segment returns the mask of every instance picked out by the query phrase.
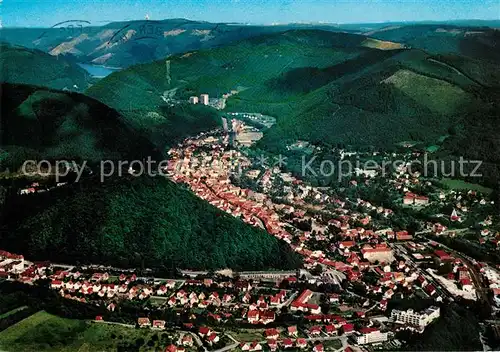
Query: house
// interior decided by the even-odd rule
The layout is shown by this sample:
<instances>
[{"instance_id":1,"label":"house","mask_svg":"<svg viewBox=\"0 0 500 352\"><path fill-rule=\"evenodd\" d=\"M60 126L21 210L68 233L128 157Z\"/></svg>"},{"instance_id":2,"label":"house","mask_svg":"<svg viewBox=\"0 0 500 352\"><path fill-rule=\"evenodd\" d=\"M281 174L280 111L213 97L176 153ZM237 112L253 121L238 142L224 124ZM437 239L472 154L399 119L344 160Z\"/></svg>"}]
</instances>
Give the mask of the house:
<instances>
[{"instance_id":1,"label":"house","mask_svg":"<svg viewBox=\"0 0 500 352\"><path fill-rule=\"evenodd\" d=\"M350 334L354 332L354 324L345 324L341 327L343 334Z\"/></svg>"},{"instance_id":2,"label":"house","mask_svg":"<svg viewBox=\"0 0 500 352\"><path fill-rule=\"evenodd\" d=\"M437 292L436 291L435 287L431 284L430 284L426 286L425 286L424 290L430 295L432 296L433 295Z\"/></svg>"},{"instance_id":3,"label":"house","mask_svg":"<svg viewBox=\"0 0 500 352\"><path fill-rule=\"evenodd\" d=\"M320 335L322 330L321 326L314 326L309 329L308 334L311 336L316 336Z\"/></svg>"},{"instance_id":4,"label":"house","mask_svg":"<svg viewBox=\"0 0 500 352\"><path fill-rule=\"evenodd\" d=\"M299 297L292 302L291 306L291 310L293 311L300 310L304 310L306 302L313 296L313 292L312 291L307 289L302 292Z\"/></svg>"},{"instance_id":5,"label":"house","mask_svg":"<svg viewBox=\"0 0 500 352\"><path fill-rule=\"evenodd\" d=\"M452 212L451 217L450 215L450 220L454 222L457 221L461 222L461 218L457 213L456 209L455 208Z\"/></svg>"},{"instance_id":6,"label":"house","mask_svg":"<svg viewBox=\"0 0 500 352\"><path fill-rule=\"evenodd\" d=\"M296 346L299 348L303 348L307 347L307 340L304 338L298 338L296 341Z\"/></svg>"},{"instance_id":7,"label":"house","mask_svg":"<svg viewBox=\"0 0 500 352\"><path fill-rule=\"evenodd\" d=\"M92 280L95 281L105 281L109 279L109 274L107 273L94 273L92 276Z\"/></svg>"},{"instance_id":8,"label":"house","mask_svg":"<svg viewBox=\"0 0 500 352\"><path fill-rule=\"evenodd\" d=\"M164 330L166 322L163 320L153 320L152 327L154 329Z\"/></svg>"},{"instance_id":9,"label":"house","mask_svg":"<svg viewBox=\"0 0 500 352\"><path fill-rule=\"evenodd\" d=\"M259 311L257 310L250 310L249 312L248 310L247 316L248 322L254 324L258 323L259 319Z\"/></svg>"},{"instance_id":10,"label":"house","mask_svg":"<svg viewBox=\"0 0 500 352\"><path fill-rule=\"evenodd\" d=\"M274 328L270 328L272 329L266 329L264 333L264 334L267 340L268 339L276 340L279 338L279 334L280 335L278 330Z\"/></svg>"},{"instance_id":11,"label":"house","mask_svg":"<svg viewBox=\"0 0 500 352\"><path fill-rule=\"evenodd\" d=\"M288 330L288 335L291 336L296 337L298 335L297 326L290 326L286 329Z\"/></svg>"},{"instance_id":12,"label":"house","mask_svg":"<svg viewBox=\"0 0 500 352\"><path fill-rule=\"evenodd\" d=\"M206 336L213 331L210 328L206 327L200 327L199 330L199 334L201 337L205 337Z\"/></svg>"},{"instance_id":13,"label":"house","mask_svg":"<svg viewBox=\"0 0 500 352\"><path fill-rule=\"evenodd\" d=\"M260 351L262 350L262 346L259 342L255 341L251 343L249 351Z\"/></svg>"},{"instance_id":14,"label":"house","mask_svg":"<svg viewBox=\"0 0 500 352\"><path fill-rule=\"evenodd\" d=\"M221 321L221 316L217 314L210 313L209 312L208 317L213 319L214 321L219 322Z\"/></svg>"},{"instance_id":15,"label":"house","mask_svg":"<svg viewBox=\"0 0 500 352\"><path fill-rule=\"evenodd\" d=\"M178 349L175 345L171 344L172 345L167 346L165 350L165 352L177 352L178 350Z\"/></svg>"},{"instance_id":16,"label":"house","mask_svg":"<svg viewBox=\"0 0 500 352\"><path fill-rule=\"evenodd\" d=\"M321 313L321 309L319 305L313 304L308 304L307 306L312 314L319 314Z\"/></svg>"},{"instance_id":17,"label":"house","mask_svg":"<svg viewBox=\"0 0 500 352\"><path fill-rule=\"evenodd\" d=\"M464 278L459 281L462 288L462 290L470 292L473 290L473 286L471 280L467 278Z\"/></svg>"},{"instance_id":18,"label":"house","mask_svg":"<svg viewBox=\"0 0 500 352\"><path fill-rule=\"evenodd\" d=\"M356 311L355 313L355 317L360 318L364 318L365 316L365 312L363 311Z\"/></svg>"},{"instance_id":19,"label":"house","mask_svg":"<svg viewBox=\"0 0 500 352\"><path fill-rule=\"evenodd\" d=\"M414 199L414 204L417 205L425 205L429 203L429 198L425 196L416 196Z\"/></svg>"},{"instance_id":20,"label":"house","mask_svg":"<svg viewBox=\"0 0 500 352\"><path fill-rule=\"evenodd\" d=\"M103 317L101 316L96 316L95 319L95 321L103 321Z\"/></svg>"},{"instance_id":21,"label":"house","mask_svg":"<svg viewBox=\"0 0 500 352\"><path fill-rule=\"evenodd\" d=\"M170 307L171 305L171 307L176 305L176 300L175 296L172 296L172 298L171 296L167 302Z\"/></svg>"},{"instance_id":22,"label":"house","mask_svg":"<svg viewBox=\"0 0 500 352\"><path fill-rule=\"evenodd\" d=\"M407 232L409 231L399 231L397 232L396 233L396 240L401 241L412 240L413 238L414 237Z\"/></svg>"},{"instance_id":23,"label":"house","mask_svg":"<svg viewBox=\"0 0 500 352\"><path fill-rule=\"evenodd\" d=\"M210 345L211 345L218 342L219 340L219 338L215 332L211 332L207 337L207 340Z\"/></svg>"},{"instance_id":24,"label":"house","mask_svg":"<svg viewBox=\"0 0 500 352\"><path fill-rule=\"evenodd\" d=\"M249 303L251 299L251 295L248 292L243 296L242 301L242 302L247 304Z\"/></svg>"},{"instance_id":25,"label":"house","mask_svg":"<svg viewBox=\"0 0 500 352\"><path fill-rule=\"evenodd\" d=\"M249 351L250 349L251 343L247 342L242 342L241 344L240 342L240 347L242 351Z\"/></svg>"},{"instance_id":26,"label":"house","mask_svg":"<svg viewBox=\"0 0 500 352\"><path fill-rule=\"evenodd\" d=\"M330 304L331 303L339 303L339 295L337 294L331 294L329 297Z\"/></svg>"},{"instance_id":27,"label":"house","mask_svg":"<svg viewBox=\"0 0 500 352\"><path fill-rule=\"evenodd\" d=\"M233 297L233 296L228 294L224 294L222 302L223 301L224 303L228 303L232 301Z\"/></svg>"},{"instance_id":28,"label":"house","mask_svg":"<svg viewBox=\"0 0 500 352\"><path fill-rule=\"evenodd\" d=\"M271 351L276 351L278 347L277 340L276 340L271 339L267 341L268 346Z\"/></svg>"},{"instance_id":29,"label":"house","mask_svg":"<svg viewBox=\"0 0 500 352\"><path fill-rule=\"evenodd\" d=\"M149 318L145 317L141 318L138 318L138 323L139 327L147 327L151 325L150 322Z\"/></svg>"},{"instance_id":30,"label":"house","mask_svg":"<svg viewBox=\"0 0 500 352\"><path fill-rule=\"evenodd\" d=\"M116 305L114 303L110 303L107 307L107 310L111 311L115 311Z\"/></svg>"},{"instance_id":31,"label":"house","mask_svg":"<svg viewBox=\"0 0 500 352\"><path fill-rule=\"evenodd\" d=\"M433 253L442 261L446 261L455 259L453 257L443 250L437 250Z\"/></svg>"},{"instance_id":32,"label":"house","mask_svg":"<svg viewBox=\"0 0 500 352\"><path fill-rule=\"evenodd\" d=\"M330 325L326 325L325 328L325 332L330 335L335 335L337 334L337 330L335 326L331 324Z\"/></svg>"},{"instance_id":33,"label":"house","mask_svg":"<svg viewBox=\"0 0 500 352\"><path fill-rule=\"evenodd\" d=\"M356 342L360 345L375 343L383 342L388 340L388 333L386 332L381 332L379 329L375 328L370 328L366 327L361 329L357 333L355 337Z\"/></svg>"},{"instance_id":34,"label":"house","mask_svg":"<svg viewBox=\"0 0 500 352\"><path fill-rule=\"evenodd\" d=\"M193 339L191 335L187 334L183 336L182 340L182 344L183 346L187 346L189 347L193 346Z\"/></svg>"},{"instance_id":35,"label":"house","mask_svg":"<svg viewBox=\"0 0 500 352\"><path fill-rule=\"evenodd\" d=\"M271 296L270 299L270 304L273 305L279 305L281 302L281 300L279 296Z\"/></svg>"},{"instance_id":36,"label":"house","mask_svg":"<svg viewBox=\"0 0 500 352\"><path fill-rule=\"evenodd\" d=\"M58 289L62 287L63 286L63 282L60 280L52 280L51 284L51 288L54 289Z\"/></svg>"},{"instance_id":37,"label":"house","mask_svg":"<svg viewBox=\"0 0 500 352\"><path fill-rule=\"evenodd\" d=\"M292 348L294 344L292 339L288 338L285 338L282 342L284 348Z\"/></svg>"},{"instance_id":38,"label":"house","mask_svg":"<svg viewBox=\"0 0 500 352\"><path fill-rule=\"evenodd\" d=\"M318 344L314 346L313 351L314 352L323 352L324 350L324 348L322 344Z\"/></svg>"},{"instance_id":39,"label":"house","mask_svg":"<svg viewBox=\"0 0 500 352\"><path fill-rule=\"evenodd\" d=\"M158 289L156 293L157 293L157 295L161 296L166 294L167 292L167 287L163 285L161 285Z\"/></svg>"},{"instance_id":40,"label":"house","mask_svg":"<svg viewBox=\"0 0 500 352\"><path fill-rule=\"evenodd\" d=\"M425 277L421 275L417 278L417 281L420 285L422 287L426 286L428 283Z\"/></svg>"},{"instance_id":41,"label":"house","mask_svg":"<svg viewBox=\"0 0 500 352\"><path fill-rule=\"evenodd\" d=\"M271 323L275 321L275 312L273 311L268 311L270 310L261 312L260 317L260 321L264 324L266 324Z\"/></svg>"},{"instance_id":42,"label":"house","mask_svg":"<svg viewBox=\"0 0 500 352\"><path fill-rule=\"evenodd\" d=\"M355 244L355 242L353 241L343 241L345 242L340 242L339 247L340 248L342 249L349 248L353 247Z\"/></svg>"}]
</instances>

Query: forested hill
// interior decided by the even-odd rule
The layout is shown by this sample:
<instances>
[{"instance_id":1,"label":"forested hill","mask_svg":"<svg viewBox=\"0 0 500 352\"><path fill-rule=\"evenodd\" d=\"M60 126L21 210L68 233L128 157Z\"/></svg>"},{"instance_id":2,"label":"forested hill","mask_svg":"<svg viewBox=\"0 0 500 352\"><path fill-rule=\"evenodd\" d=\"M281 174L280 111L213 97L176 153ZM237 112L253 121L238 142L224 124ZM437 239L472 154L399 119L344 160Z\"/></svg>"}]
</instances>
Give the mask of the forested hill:
<instances>
[{"instance_id":1,"label":"forested hill","mask_svg":"<svg viewBox=\"0 0 500 352\"><path fill-rule=\"evenodd\" d=\"M219 97L230 90L239 90L228 100L227 111L259 112L277 117L277 123L265 136L261 145L267 148L281 149L299 139L333 144L391 146L402 141L433 143L458 123L470 107L483 106L485 88L497 88L499 66L493 62L453 55L432 55L422 50L404 48L399 44L352 34L313 30L294 30L283 33L263 35L219 48L192 52L170 58L171 76L170 89L176 89L176 98L183 100L203 92ZM110 75L88 90L88 94L117 109L125 109L130 102L145 107L158 105L159 98L147 91L165 91L167 83L165 79L166 69L163 60L149 64L139 65Z\"/></svg>"},{"instance_id":2,"label":"forested hill","mask_svg":"<svg viewBox=\"0 0 500 352\"><path fill-rule=\"evenodd\" d=\"M12 171L17 170L25 160L73 160L77 162L87 161L90 165L107 159L118 160L128 160L141 159L148 156L159 158L160 154L149 141L131 129L119 113L94 99L78 94L25 85L16 85L5 83L0 85L1 104L0 157L0 172L8 168Z\"/></svg>"},{"instance_id":3,"label":"forested hill","mask_svg":"<svg viewBox=\"0 0 500 352\"><path fill-rule=\"evenodd\" d=\"M475 26L451 24L437 24L389 25L376 29L364 32L363 34L382 40L394 41L403 43L414 48L419 48L435 54L455 54L462 55L473 58L500 62L500 31L496 28L489 28L486 25L491 24L485 21L485 25ZM496 21L496 27L500 23Z\"/></svg>"},{"instance_id":4,"label":"forested hill","mask_svg":"<svg viewBox=\"0 0 500 352\"><path fill-rule=\"evenodd\" d=\"M11 196L1 220L0 246L4 249L23 254L29 259L69 263L95 263L129 267L144 267L168 270L172 268L213 269L226 268L252 270L296 268L301 265L300 259L285 242L280 241L261 230L250 226L222 212L162 177L112 178L101 184L96 180L88 179L72 187L64 187L57 190L29 196Z\"/></svg>"},{"instance_id":5,"label":"forested hill","mask_svg":"<svg viewBox=\"0 0 500 352\"><path fill-rule=\"evenodd\" d=\"M81 92L88 88L91 83L91 77L87 72L75 63L62 56L60 57L53 56L39 50L10 45L5 43L0 43L0 82L4 82L16 84L24 84L49 87L48 88Z\"/></svg>"}]
</instances>

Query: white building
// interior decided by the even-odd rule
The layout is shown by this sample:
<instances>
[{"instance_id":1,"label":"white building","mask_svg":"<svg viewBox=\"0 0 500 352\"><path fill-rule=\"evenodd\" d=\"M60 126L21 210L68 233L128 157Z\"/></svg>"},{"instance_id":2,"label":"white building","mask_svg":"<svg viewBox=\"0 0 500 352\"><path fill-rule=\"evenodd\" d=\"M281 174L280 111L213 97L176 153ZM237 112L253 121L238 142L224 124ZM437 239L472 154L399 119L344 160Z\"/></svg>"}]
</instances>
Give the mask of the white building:
<instances>
[{"instance_id":1,"label":"white building","mask_svg":"<svg viewBox=\"0 0 500 352\"><path fill-rule=\"evenodd\" d=\"M198 97L194 96L192 96L189 98L189 102L192 104L198 104L199 100Z\"/></svg>"},{"instance_id":2,"label":"white building","mask_svg":"<svg viewBox=\"0 0 500 352\"><path fill-rule=\"evenodd\" d=\"M209 95L207 94L201 94L200 97L200 103L204 105L208 105L209 103Z\"/></svg>"},{"instance_id":3,"label":"white building","mask_svg":"<svg viewBox=\"0 0 500 352\"><path fill-rule=\"evenodd\" d=\"M397 310L393 310L391 313L391 318L397 323L408 324L425 327L440 316L440 308L433 306L421 312L415 312L412 308L405 311Z\"/></svg>"},{"instance_id":4,"label":"white building","mask_svg":"<svg viewBox=\"0 0 500 352\"><path fill-rule=\"evenodd\" d=\"M369 344L383 342L388 340L388 332L382 332L376 328L363 328L352 337L356 342L359 345Z\"/></svg>"}]
</instances>

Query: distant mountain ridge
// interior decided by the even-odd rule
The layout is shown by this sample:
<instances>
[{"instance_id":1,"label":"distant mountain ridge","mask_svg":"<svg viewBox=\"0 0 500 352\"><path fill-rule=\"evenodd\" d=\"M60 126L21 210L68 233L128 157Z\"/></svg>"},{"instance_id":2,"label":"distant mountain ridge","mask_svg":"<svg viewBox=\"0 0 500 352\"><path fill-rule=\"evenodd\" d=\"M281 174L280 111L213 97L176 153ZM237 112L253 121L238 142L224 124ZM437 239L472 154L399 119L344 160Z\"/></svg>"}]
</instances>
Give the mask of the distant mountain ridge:
<instances>
[{"instance_id":1,"label":"distant mountain ridge","mask_svg":"<svg viewBox=\"0 0 500 352\"><path fill-rule=\"evenodd\" d=\"M213 23L180 19L169 19L160 21L150 20L143 20L114 22L101 26L95 26L84 21L69 21L54 28L3 28L1 38L5 41L30 48L35 48L54 55L64 55L83 63L105 65L115 67L128 67L135 64L149 62L175 54L198 49L214 47L226 44L230 42L266 33L282 32L294 27L293 25L275 26L258 26L223 23Z\"/></svg>"},{"instance_id":2,"label":"distant mountain ridge","mask_svg":"<svg viewBox=\"0 0 500 352\"><path fill-rule=\"evenodd\" d=\"M485 26L477 27L461 26L454 24L432 24L400 25L394 24L369 31L365 31L361 34L367 35L382 40L394 41L405 44L414 48L419 48L427 51L431 53L440 54L452 53L466 56L478 59L485 59L496 62L500 62L500 30Z\"/></svg>"}]
</instances>

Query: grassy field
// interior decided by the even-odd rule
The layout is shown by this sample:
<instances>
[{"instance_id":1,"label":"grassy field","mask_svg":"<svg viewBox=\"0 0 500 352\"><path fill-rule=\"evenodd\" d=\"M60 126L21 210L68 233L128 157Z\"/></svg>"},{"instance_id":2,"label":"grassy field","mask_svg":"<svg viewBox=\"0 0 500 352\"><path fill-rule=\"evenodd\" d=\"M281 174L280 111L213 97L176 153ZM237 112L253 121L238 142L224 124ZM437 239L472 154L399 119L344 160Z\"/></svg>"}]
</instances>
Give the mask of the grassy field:
<instances>
[{"instance_id":1,"label":"grassy field","mask_svg":"<svg viewBox=\"0 0 500 352\"><path fill-rule=\"evenodd\" d=\"M456 190L471 190L480 192L488 194L492 192L492 189L490 188L485 187L478 184L470 183L461 180L451 179L446 178L441 180L441 183L451 189Z\"/></svg>"},{"instance_id":2,"label":"grassy field","mask_svg":"<svg viewBox=\"0 0 500 352\"><path fill-rule=\"evenodd\" d=\"M340 349L342 346L342 344L340 340L332 340L328 341L323 341L322 343L324 347L325 351L334 351Z\"/></svg>"},{"instance_id":3,"label":"grassy field","mask_svg":"<svg viewBox=\"0 0 500 352\"><path fill-rule=\"evenodd\" d=\"M89 351L115 351L119 349L128 351L133 350L147 351L148 350L163 349L171 342L166 335L171 333L162 332L160 333L149 330L142 330L115 325L111 325L84 321L61 318L41 311L4 330L0 334L0 350L12 352L31 351L52 351L56 352Z\"/></svg>"},{"instance_id":4,"label":"grassy field","mask_svg":"<svg viewBox=\"0 0 500 352\"><path fill-rule=\"evenodd\" d=\"M246 329L248 330L240 329L242 330L234 331L230 331L229 333L237 340L241 342L261 341L265 340L265 334L264 336L265 329ZM282 336L284 336L283 333Z\"/></svg>"}]
</instances>

